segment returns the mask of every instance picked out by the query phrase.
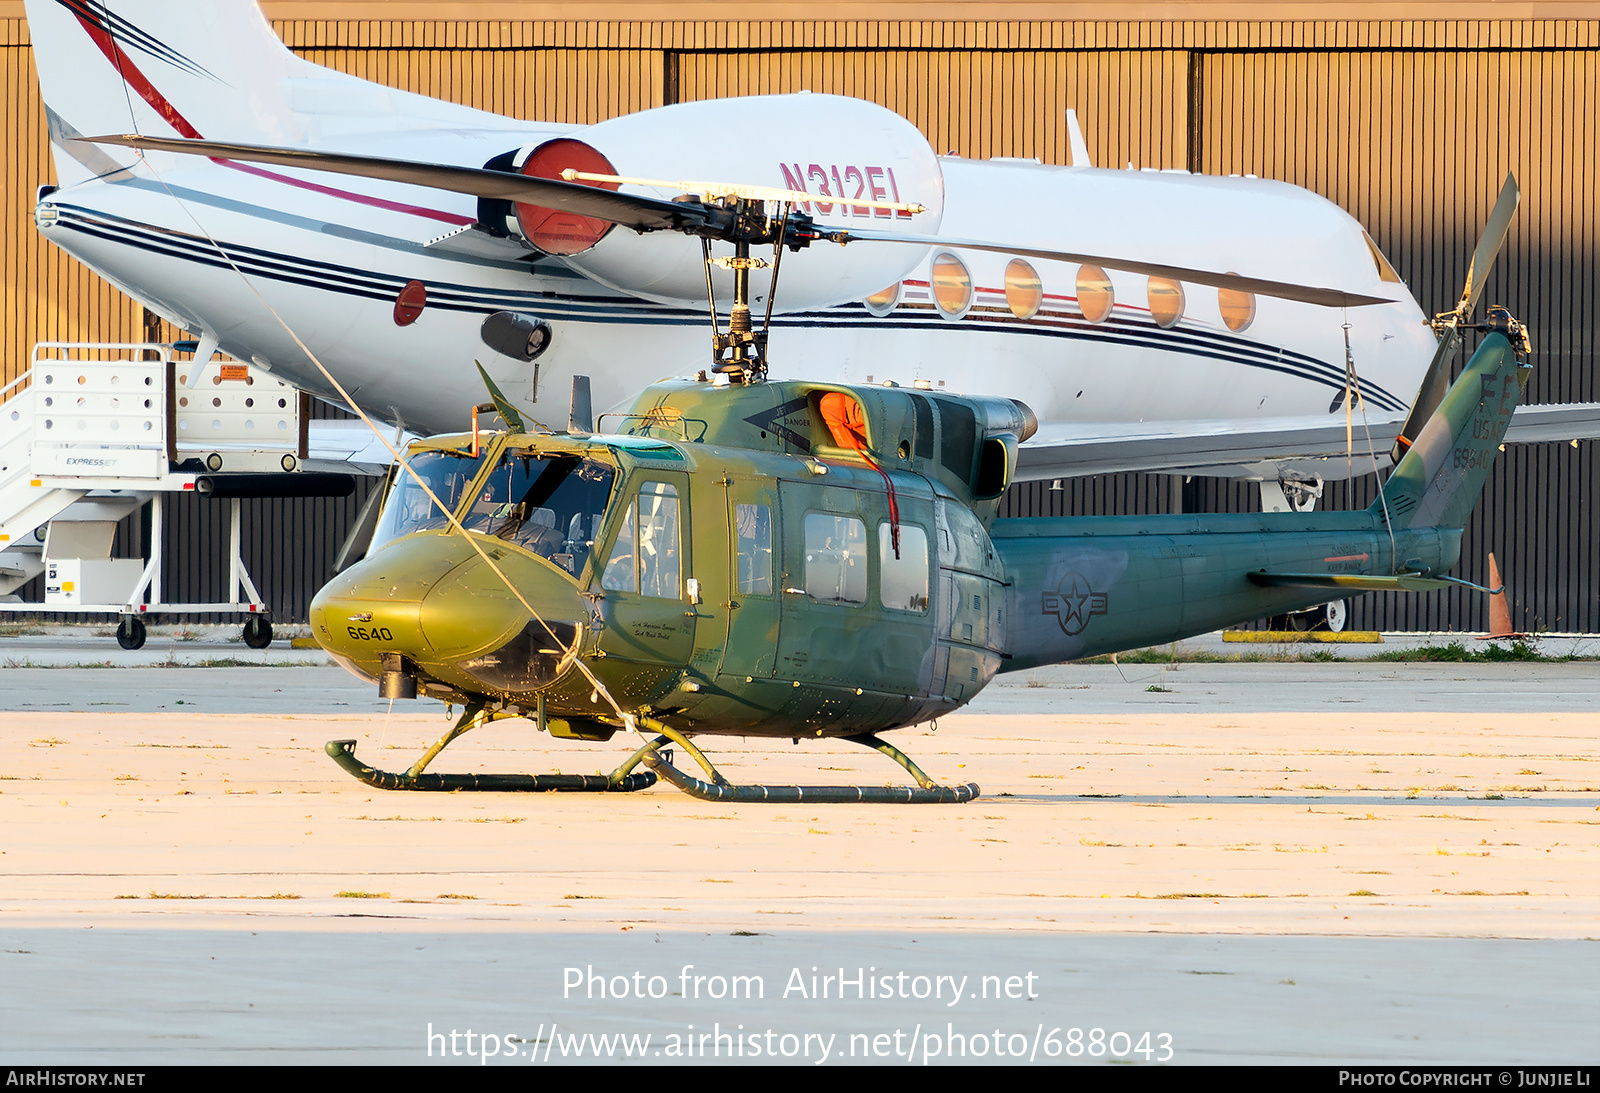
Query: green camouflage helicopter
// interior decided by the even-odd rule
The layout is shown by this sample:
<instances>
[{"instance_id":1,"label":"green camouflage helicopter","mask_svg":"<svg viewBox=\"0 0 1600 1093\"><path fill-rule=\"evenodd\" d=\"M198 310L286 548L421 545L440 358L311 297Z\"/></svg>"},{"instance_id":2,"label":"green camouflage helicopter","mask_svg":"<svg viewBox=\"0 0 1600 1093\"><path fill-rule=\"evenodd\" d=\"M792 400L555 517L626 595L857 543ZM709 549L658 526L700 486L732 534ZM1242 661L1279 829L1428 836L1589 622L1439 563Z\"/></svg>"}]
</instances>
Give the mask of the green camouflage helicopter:
<instances>
[{"instance_id":1,"label":"green camouflage helicopter","mask_svg":"<svg viewBox=\"0 0 1600 1093\"><path fill-rule=\"evenodd\" d=\"M698 377L647 388L613 433L529 431L495 392L510 431L435 437L411 445L365 560L336 577L312 602L316 639L352 672L378 680L386 697L429 696L466 705L459 723L405 774L378 772L355 759L355 741L330 741L329 754L364 782L389 789L634 790L662 777L699 798L749 800L959 802L978 796L977 785L941 787L877 733L930 720L969 703L996 674L1179 639L1245 619L1302 609L1357 591L1449 588L1463 532L1530 372L1522 326L1494 308L1484 340L1368 509L1350 512L997 519L998 503L1033 415L1015 402L899 388ZM918 788L729 786L691 740L701 736L842 737L886 752L915 777ZM461 732L504 717L527 717L558 738L606 741L621 728L658 733L610 775L435 775L424 767ZM673 767L666 745L682 747L705 768L709 782Z\"/></svg>"},{"instance_id":2,"label":"green camouflage helicopter","mask_svg":"<svg viewBox=\"0 0 1600 1093\"><path fill-rule=\"evenodd\" d=\"M663 777L691 795L714 800L960 802L977 797L977 785L940 786L878 733L938 718L970 702L997 674L1184 638L1238 621L1308 608L1364 590L1435 590L1465 583L1441 575L1459 560L1461 536L1529 375L1526 330L1503 309L1491 309L1479 349L1448 392L1449 358L1517 201L1510 180L1472 263L1461 304L1434 322L1444 337L1400 441L1405 451L1373 506L1361 511L997 520L1019 446L1038 425L1030 409L1014 401L923 390L766 379L766 329L754 331L748 302L752 244L774 246L767 322L783 254L817 242L930 241L823 229L795 211L786 193L688 195L670 203L558 182L521 179L541 204L642 229L667 228L701 236L714 327L713 262L735 273L727 331L714 329L711 370L647 388L609 433L594 430L585 382L576 382L568 430L529 429L484 373L503 431L431 437L409 447L364 560L332 579L311 604L314 636L338 661L394 699L425 695L465 706L458 723L403 774L377 771L355 758L355 740L330 741L326 749L347 771L376 788L426 790L640 790ZM729 785L692 740L695 736L840 737L882 751L912 774L916 787ZM641 736L638 749L610 775L457 775L426 772L439 751L468 729L517 716L560 738L603 742L624 728ZM1249 281L1252 291L1343 307L1383 302L1274 282ZM501 197L505 179L454 169L448 185ZM362 159L340 169L407 180L412 167ZM694 757L706 780L672 765L673 745ZM711 257L712 238L735 244L733 257Z\"/></svg>"}]
</instances>

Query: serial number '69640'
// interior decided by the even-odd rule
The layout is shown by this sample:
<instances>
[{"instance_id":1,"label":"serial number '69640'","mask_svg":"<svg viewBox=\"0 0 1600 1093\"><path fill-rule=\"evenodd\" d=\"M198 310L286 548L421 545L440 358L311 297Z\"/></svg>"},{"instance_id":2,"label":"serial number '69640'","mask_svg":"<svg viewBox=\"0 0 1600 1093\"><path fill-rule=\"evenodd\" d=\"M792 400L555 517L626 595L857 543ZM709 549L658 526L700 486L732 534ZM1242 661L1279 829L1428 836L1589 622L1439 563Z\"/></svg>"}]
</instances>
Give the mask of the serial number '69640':
<instances>
[{"instance_id":1,"label":"serial number '69640'","mask_svg":"<svg viewBox=\"0 0 1600 1093\"><path fill-rule=\"evenodd\" d=\"M388 627L361 627L351 626L346 628L351 639L362 640L376 640L393 641L393 635Z\"/></svg>"}]
</instances>

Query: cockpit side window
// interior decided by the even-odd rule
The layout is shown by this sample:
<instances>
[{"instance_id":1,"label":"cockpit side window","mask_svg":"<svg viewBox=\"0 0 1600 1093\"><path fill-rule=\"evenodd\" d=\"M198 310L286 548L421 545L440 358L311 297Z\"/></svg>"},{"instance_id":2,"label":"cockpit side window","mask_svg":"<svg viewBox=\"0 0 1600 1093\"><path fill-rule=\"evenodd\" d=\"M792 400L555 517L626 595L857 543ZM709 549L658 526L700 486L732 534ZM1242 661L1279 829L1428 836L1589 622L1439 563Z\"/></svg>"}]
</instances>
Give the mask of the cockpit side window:
<instances>
[{"instance_id":1,"label":"cockpit side window","mask_svg":"<svg viewBox=\"0 0 1600 1093\"><path fill-rule=\"evenodd\" d=\"M602 588L664 598L681 598L681 541L678 492L673 484L647 481L641 484L639 491L625 513L601 580Z\"/></svg>"},{"instance_id":2,"label":"cockpit side window","mask_svg":"<svg viewBox=\"0 0 1600 1093\"><path fill-rule=\"evenodd\" d=\"M403 468L398 472L393 489L375 529L369 553L402 536L416 532L449 526L448 515L437 507L416 480L419 476L445 505L453 512L467 487L481 469L483 458L447 450L425 450L408 457L409 471Z\"/></svg>"},{"instance_id":3,"label":"cockpit side window","mask_svg":"<svg viewBox=\"0 0 1600 1093\"><path fill-rule=\"evenodd\" d=\"M1402 283L1402 279L1379 249L1369 234L1364 231L1363 237L1378 273L1381 281L1393 283Z\"/></svg>"},{"instance_id":4,"label":"cockpit side window","mask_svg":"<svg viewBox=\"0 0 1600 1093\"><path fill-rule=\"evenodd\" d=\"M549 560L576 576L588 560L612 487L615 472L608 464L574 455L537 453L524 448L507 450L490 474L462 523L468 529L509 541Z\"/></svg>"}]
</instances>

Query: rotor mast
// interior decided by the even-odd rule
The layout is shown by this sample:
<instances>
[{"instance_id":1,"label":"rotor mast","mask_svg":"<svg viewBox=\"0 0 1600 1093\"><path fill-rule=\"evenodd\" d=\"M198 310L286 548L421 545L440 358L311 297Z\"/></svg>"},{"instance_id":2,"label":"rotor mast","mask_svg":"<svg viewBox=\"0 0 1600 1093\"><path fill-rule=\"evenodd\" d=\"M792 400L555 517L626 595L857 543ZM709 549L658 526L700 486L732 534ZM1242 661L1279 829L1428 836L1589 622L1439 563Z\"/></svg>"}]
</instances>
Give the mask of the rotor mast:
<instances>
[{"instance_id":1,"label":"rotor mast","mask_svg":"<svg viewBox=\"0 0 1600 1093\"><path fill-rule=\"evenodd\" d=\"M708 298L713 329L712 344L712 372L728 376L731 383L761 382L767 371L767 345L773 304L792 204L785 202L778 217L767 216L764 201L731 194L717 200L732 214L732 225L724 237L733 243L735 252L732 256L712 257L709 238L704 241ZM711 276L712 265L732 271L735 291L726 332L719 328ZM770 267L774 270L769 287L765 320L760 331L754 329L750 305L750 272ZM774 246L774 257L771 262L751 254L752 244Z\"/></svg>"}]
</instances>

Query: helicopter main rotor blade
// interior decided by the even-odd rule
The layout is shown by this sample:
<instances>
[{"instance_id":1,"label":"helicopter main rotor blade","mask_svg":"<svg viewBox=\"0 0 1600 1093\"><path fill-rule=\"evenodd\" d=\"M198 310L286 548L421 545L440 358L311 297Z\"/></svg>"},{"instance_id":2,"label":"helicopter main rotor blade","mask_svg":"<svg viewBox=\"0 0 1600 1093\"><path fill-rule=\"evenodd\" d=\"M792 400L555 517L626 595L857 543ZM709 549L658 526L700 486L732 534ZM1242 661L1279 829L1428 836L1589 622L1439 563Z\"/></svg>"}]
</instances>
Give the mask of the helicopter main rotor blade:
<instances>
[{"instance_id":1,"label":"helicopter main rotor blade","mask_svg":"<svg viewBox=\"0 0 1600 1093\"><path fill-rule=\"evenodd\" d=\"M699 203L663 201L580 184L498 171L302 149L130 134L84 138L86 142L322 171L434 188L484 198L516 201L613 222L639 231L672 230L691 232L717 226L727 214Z\"/></svg>"},{"instance_id":2,"label":"helicopter main rotor blade","mask_svg":"<svg viewBox=\"0 0 1600 1093\"><path fill-rule=\"evenodd\" d=\"M1095 266L1118 271L1159 277L1329 307L1351 307L1395 303L1390 299L1369 296L1338 289L1324 288L1198 269L1119 258L954 238L868 231L818 229L817 237L842 244L860 241L891 242L944 246Z\"/></svg>"},{"instance_id":3,"label":"helicopter main rotor blade","mask_svg":"<svg viewBox=\"0 0 1600 1093\"><path fill-rule=\"evenodd\" d=\"M667 201L565 182L490 170L313 150L132 134L83 138L86 142L322 171L434 188L485 198L518 201L613 222L638 231L672 230L715 238L731 238L737 227L734 212L693 200ZM1098 266L1107 269L1172 279L1328 307L1368 306L1395 301L1345 291L1127 259L961 239L859 230L830 230L799 214L790 214L789 239L801 245L820 240L842 243L873 241L946 246Z\"/></svg>"},{"instance_id":4,"label":"helicopter main rotor blade","mask_svg":"<svg viewBox=\"0 0 1600 1093\"><path fill-rule=\"evenodd\" d=\"M1391 452L1391 461L1397 463L1423 426L1428 421L1448 390L1453 361L1461 342L1459 326L1470 318L1486 285L1488 274L1504 243L1520 199L1520 192L1513 174L1508 174L1488 219L1468 269L1461 296L1454 311L1444 313L1433 320L1441 335L1438 346L1419 387L1418 395L1397 437Z\"/></svg>"}]
</instances>

